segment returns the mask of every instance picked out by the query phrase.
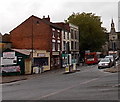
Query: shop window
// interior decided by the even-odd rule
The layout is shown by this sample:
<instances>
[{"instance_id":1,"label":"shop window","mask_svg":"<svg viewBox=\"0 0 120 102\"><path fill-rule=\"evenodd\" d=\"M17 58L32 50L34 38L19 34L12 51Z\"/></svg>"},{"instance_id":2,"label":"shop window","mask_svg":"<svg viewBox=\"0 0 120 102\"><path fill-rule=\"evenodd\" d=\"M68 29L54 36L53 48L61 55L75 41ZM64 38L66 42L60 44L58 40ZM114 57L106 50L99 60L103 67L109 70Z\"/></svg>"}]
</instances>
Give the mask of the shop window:
<instances>
[{"instance_id":1,"label":"shop window","mask_svg":"<svg viewBox=\"0 0 120 102\"><path fill-rule=\"evenodd\" d=\"M48 57L43 57L39 58L35 58L34 61L35 66L48 66L49 65L48 61Z\"/></svg>"}]
</instances>

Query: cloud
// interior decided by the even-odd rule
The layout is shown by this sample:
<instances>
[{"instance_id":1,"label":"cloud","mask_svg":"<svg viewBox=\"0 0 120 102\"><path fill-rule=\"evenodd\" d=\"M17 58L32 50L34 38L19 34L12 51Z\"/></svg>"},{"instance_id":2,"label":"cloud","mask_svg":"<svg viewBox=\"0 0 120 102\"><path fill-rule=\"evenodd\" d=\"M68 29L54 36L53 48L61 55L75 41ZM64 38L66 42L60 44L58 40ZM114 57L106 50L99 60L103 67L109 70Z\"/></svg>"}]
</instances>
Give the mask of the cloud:
<instances>
[{"instance_id":1,"label":"cloud","mask_svg":"<svg viewBox=\"0 0 120 102\"><path fill-rule=\"evenodd\" d=\"M117 1L119 0L107 0L103 1L99 0L62 0L42 0L44 1L38 0L1 0L0 7L0 22L2 22L0 25L0 32L4 33L10 31L21 23L29 17L29 16L34 15L39 17L50 15L52 21L63 21L69 17L73 12L77 13L78 12L90 12L94 13L98 16L101 16L104 23L103 25L108 28L109 28L108 23L110 23L112 16L115 20L116 23L117 21Z\"/></svg>"}]
</instances>

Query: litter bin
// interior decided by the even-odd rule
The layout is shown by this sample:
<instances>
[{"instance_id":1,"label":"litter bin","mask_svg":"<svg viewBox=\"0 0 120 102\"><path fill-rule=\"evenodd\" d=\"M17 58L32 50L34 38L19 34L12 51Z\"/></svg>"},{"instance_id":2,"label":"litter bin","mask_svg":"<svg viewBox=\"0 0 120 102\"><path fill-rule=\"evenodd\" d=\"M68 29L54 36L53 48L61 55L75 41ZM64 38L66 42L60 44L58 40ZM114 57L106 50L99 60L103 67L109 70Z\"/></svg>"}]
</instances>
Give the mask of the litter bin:
<instances>
[{"instance_id":1,"label":"litter bin","mask_svg":"<svg viewBox=\"0 0 120 102\"><path fill-rule=\"evenodd\" d=\"M39 72L39 67L33 67L33 73L38 74Z\"/></svg>"}]
</instances>

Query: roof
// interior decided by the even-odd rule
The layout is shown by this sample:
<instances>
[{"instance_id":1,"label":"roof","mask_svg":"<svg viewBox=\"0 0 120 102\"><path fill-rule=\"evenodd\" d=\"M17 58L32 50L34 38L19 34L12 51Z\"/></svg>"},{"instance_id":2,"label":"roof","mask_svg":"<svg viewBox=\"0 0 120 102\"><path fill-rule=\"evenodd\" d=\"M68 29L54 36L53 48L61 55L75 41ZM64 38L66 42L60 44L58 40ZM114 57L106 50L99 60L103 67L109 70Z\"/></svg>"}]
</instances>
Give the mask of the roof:
<instances>
[{"instance_id":1,"label":"roof","mask_svg":"<svg viewBox=\"0 0 120 102\"><path fill-rule=\"evenodd\" d=\"M30 19L33 18L37 19L45 23L50 26L55 27L53 28L64 29L59 26L43 18L43 19L40 18L36 16L33 15L31 16L24 21L19 25L17 27L10 31L10 33L13 31L25 22Z\"/></svg>"},{"instance_id":2,"label":"roof","mask_svg":"<svg viewBox=\"0 0 120 102\"><path fill-rule=\"evenodd\" d=\"M30 55L30 54L32 51L33 50L21 49L11 49L11 50L21 53L25 55Z\"/></svg>"},{"instance_id":3,"label":"roof","mask_svg":"<svg viewBox=\"0 0 120 102\"><path fill-rule=\"evenodd\" d=\"M32 15L31 17L37 18L38 19L47 24L51 26L59 29L64 29L59 26L43 18L43 19L40 18L36 16Z\"/></svg>"}]
</instances>

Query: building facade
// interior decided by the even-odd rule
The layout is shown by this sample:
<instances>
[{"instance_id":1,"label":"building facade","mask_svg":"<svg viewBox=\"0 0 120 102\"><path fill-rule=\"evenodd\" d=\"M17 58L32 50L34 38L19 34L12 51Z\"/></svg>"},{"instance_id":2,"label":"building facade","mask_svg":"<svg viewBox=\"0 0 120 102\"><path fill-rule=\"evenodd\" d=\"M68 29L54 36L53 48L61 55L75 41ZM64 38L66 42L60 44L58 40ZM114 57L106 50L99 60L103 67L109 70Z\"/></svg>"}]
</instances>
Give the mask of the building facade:
<instances>
[{"instance_id":1,"label":"building facade","mask_svg":"<svg viewBox=\"0 0 120 102\"><path fill-rule=\"evenodd\" d=\"M10 32L10 40L12 43L12 48L19 49L31 49L31 55L34 59L34 64L37 64L39 66L48 66L50 63L50 68L57 68L62 67L59 65L61 65L60 61L61 57L61 52L60 54L61 48L61 28L50 22L50 17L48 16L47 18L43 17L42 19L35 16L32 16L30 17L14 29ZM46 58L46 54L47 52L47 56L51 56ZM35 54L36 50L39 53ZM46 53L44 53L40 51L44 51Z\"/></svg>"},{"instance_id":2,"label":"building facade","mask_svg":"<svg viewBox=\"0 0 120 102\"><path fill-rule=\"evenodd\" d=\"M110 33L108 33L109 37L108 38L108 48L110 53L111 51L114 52L116 51L118 54L119 56L120 52L120 43L119 32L116 32L115 27L115 25L113 20L112 18L111 27Z\"/></svg>"},{"instance_id":3,"label":"building facade","mask_svg":"<svg viewBox=\"0 0 120 102\"><path fill-rule=\"evenodd\" d=\"M66 23L57 23L58 25L62 27L62 35L61 39L62 45L61 43L62 47L61 49L62 53L62 67L67 67L65 66L71 65L69 66L73 65L73 63L77 64L79 63L78 59L79 61L79 32L78 27L72 24Z\"/></svg>"},{"instance_id":4,"label":"building facade","mask_svg":"<svg viewBox=\"0 0 120 102\"><path fill-rule=\"evenodd\" d=\"M120 0L118 3L118 32L120 32Z\"/></svg>"}]
</instances>

